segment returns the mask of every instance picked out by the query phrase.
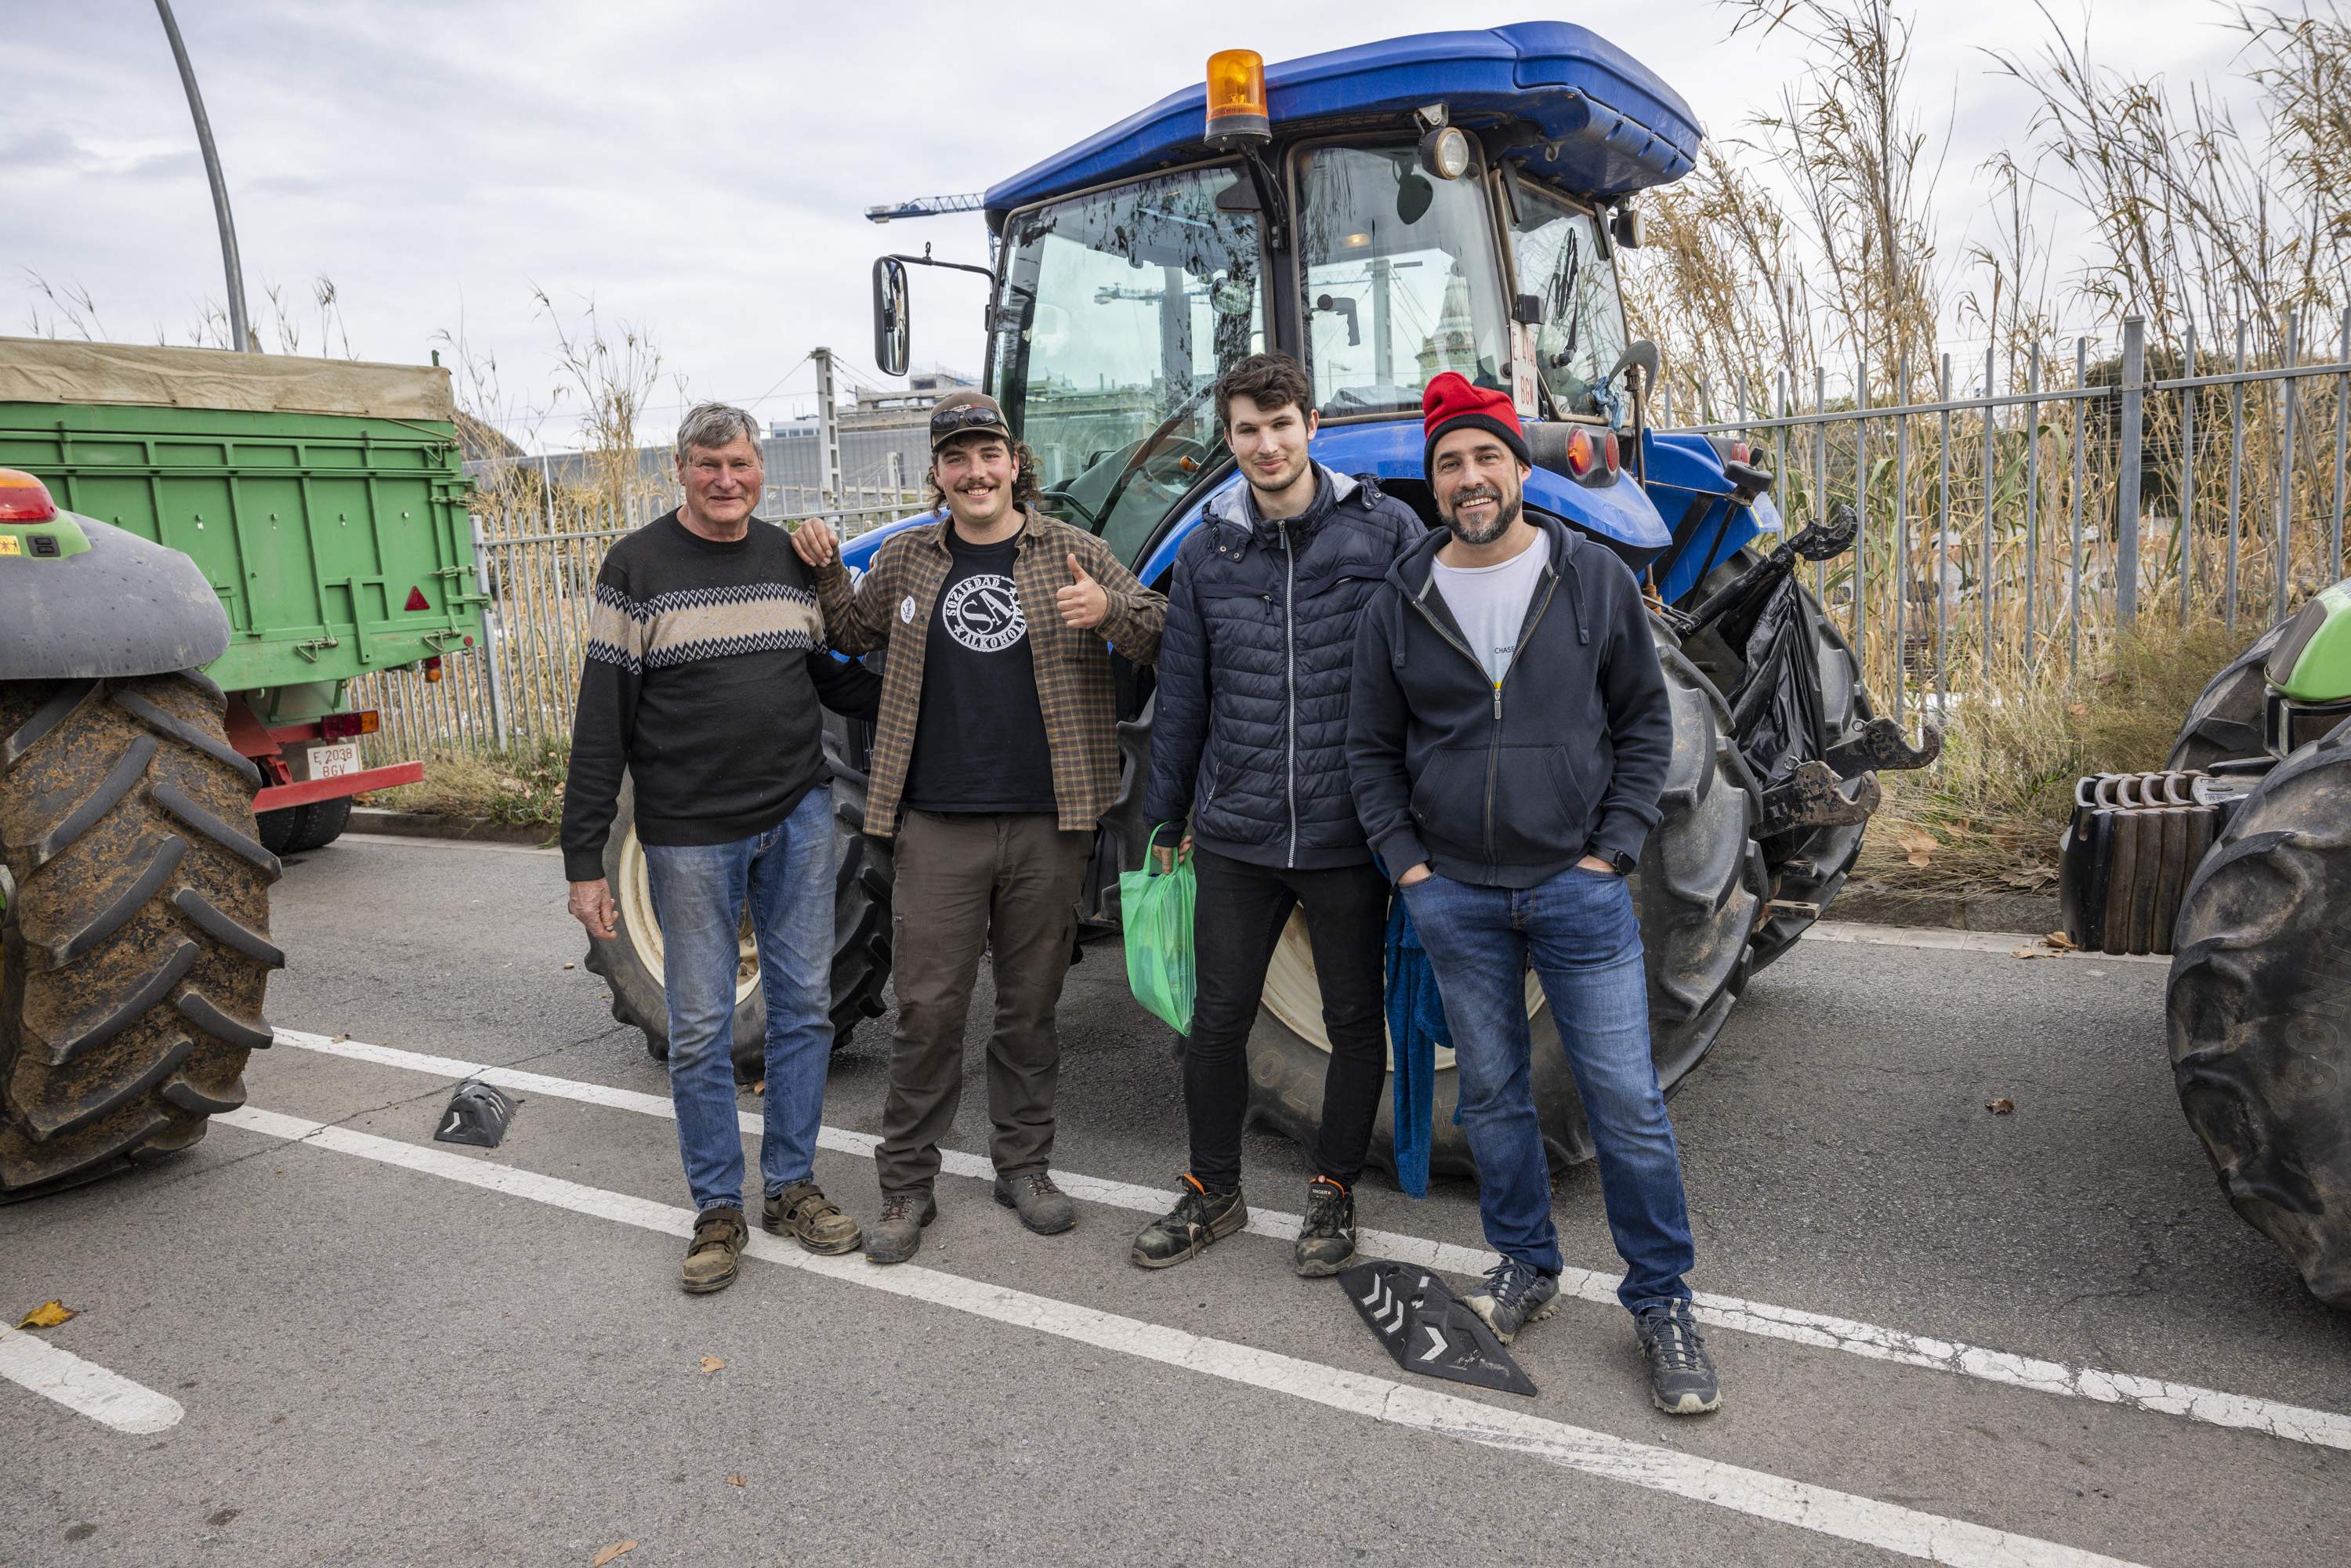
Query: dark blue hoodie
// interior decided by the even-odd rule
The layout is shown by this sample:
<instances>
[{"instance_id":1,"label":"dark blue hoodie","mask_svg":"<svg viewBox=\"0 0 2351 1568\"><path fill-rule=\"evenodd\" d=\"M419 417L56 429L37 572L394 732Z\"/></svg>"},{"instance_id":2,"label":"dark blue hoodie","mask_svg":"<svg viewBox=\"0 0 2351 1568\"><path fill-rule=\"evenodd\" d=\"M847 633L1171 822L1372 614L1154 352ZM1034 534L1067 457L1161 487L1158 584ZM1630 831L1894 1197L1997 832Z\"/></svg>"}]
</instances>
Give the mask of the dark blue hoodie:
<instances>
[{"instance_id":1,"label":"dark blue hoodie","mask_svg":"<svg viewBox=\"0 0 2351 1568\"><path fill-rule=\"evenodd\" d=\"M1361 614L1351 691L1348 760L1358 816L1392 878L1423 862L1453 881L1511 888L1531 887L1570 867L1585 853L1638 855L1658 810L1674 740L1670 701L1636 579L1616 557L1547 516L1528 515L1550 538L1550 561L1538 580L1505 680L1492 682L1433 582L1434 558L1453 535L1440 528L1399 559Z\"/></svg>"}]
</instances>

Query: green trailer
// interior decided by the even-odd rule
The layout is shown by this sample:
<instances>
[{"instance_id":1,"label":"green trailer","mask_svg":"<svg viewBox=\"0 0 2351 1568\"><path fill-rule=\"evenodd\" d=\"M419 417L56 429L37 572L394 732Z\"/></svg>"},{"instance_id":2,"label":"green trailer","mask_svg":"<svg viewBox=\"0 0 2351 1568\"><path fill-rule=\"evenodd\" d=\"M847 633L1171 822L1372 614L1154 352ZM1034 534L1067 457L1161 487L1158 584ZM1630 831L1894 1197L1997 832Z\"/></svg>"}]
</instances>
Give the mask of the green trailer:
<instances>
[{"instance_id":1,"label":"green trailer","mask_svg":"<svg viewBox=\"0 0 2351 1568\"><path fill-rule=\"evenodd\" d=\"M269 933L268 894L284 853L321 844L340 830L354 793L420 779L420 763L362 768L357 742L376 716L347 706L348 684L362 674L422 666L428 676L480 634L482 615L448 376L444 371L199 350L0 339L0 1202L58 1189L194 1143L211 1116L243 1103L246 1058L273 1039L262 1011L267 974L284 961Z\"/></svg>"},{"instance_id":2,"label":"green trailer","mask_svg":"<svg viewBox=\"0 0 2351 1568\"><path fill-rule=\"evenodd\" d=\"M449 374L441 369L184 349L0 338L0 465L35 475L63 511L95 518L190 556L228 614L230 644L204 673L229 695L228 738L264 775L255 804L263 842L278 854L319 848L343 829L352 795L420 779L420 762L362 767L358 737L377 728L377 715L346 706L348 683L360 674L414 667L437 679L442 656L472 645L482 633L482 614Z\"/></svg>"}]
</instances>

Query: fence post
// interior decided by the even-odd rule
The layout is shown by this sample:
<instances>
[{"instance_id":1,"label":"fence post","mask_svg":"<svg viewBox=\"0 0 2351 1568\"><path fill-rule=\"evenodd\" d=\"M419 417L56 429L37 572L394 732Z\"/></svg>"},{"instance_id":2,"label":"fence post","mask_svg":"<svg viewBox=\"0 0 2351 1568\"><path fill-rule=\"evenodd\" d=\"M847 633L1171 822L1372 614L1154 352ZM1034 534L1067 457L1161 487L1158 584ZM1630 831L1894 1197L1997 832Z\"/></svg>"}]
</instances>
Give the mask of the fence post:
<instances>
[{"instance_id":1,"label":"fence post","mask_svg":"<svg viewBox=\"0 0 2351 1568\"><path fill-rule=\"evenodd\" d=\"M1993 507L1996 480L1995 461L1995 411L1992 402L1995 392L1996 347L1986 348L1981 414L1981 496L1980 514L1980 541L1978 593L1982 613L1982 631L1980 653L1980 695L1989 695L1992 678L1992 656L1995 644L1993 574L1994 569Z\"/></svg>"},{"instance_id":2,"label":"fence post","mask_svg":"<svg viewBox=\"0 0 2351 1568\"><path fill-rule=\"evenodd\" d=\"M2068 679L2077 674L2081 635L2081 594L2084 563L2084 526L2085 477L2085 441L2087 427L2086 339L2077 337L2073 465L2070 517L2069 640Z\"/></svg>"},{"instance_id":3,"label":"fence post","mask_svg":"<svg viewBox=\"0 0 2351 1568\"><path fill-rule=\"evenodd\" d=\"M1951 406L1952 359L1948 352L1941 354L1937 400L1941 405L1938 465L1938 527L1933 574L1936 612L1936 703L1938 722L1948 727L1948 623L1949 591L1949 507L1952 413Z\"/></svg>"},{"instance_id":4,"label":"fence post","mask_svg":"<svg viewBox=\"0 0 2351 1568\"><path fill-rule=\"evenodd\" d=\"M1908 415L1906 412L1896 414L1896 499L1894 520L1892 579L1894 591L1892 641L1893 652L1893 715L1898 725L1904 716L1906 668L1907 602L1910 578L1907 546ZM1907 348L1898 356L1896 395L1896 407L1907 411L1911 401L1909 357Z\"/></svg>"},{"instance_id":5,"label":"fence post","mask_svg":"<svg viewBox=\"0 0 2351 1568\"><path fill-rule=\"evenodd\" d=\"M2283 379L2283 413L2279 501L2275 534L2275 560L2273 622L2284 619L2290 579L2290 557L2297 393L2297 378L2290 374ZM2300 311L2298 306L2287 317L2283 367L2290 371L2298 365Z\"/></svg>"},{"instance_id":6,"label":"fence post","mask_svg":"<svg viewBox=\"0 0 2351 1568\"><path fill-rule=\"evenodd\" d=\"M1855 656L1863 670L1867 670L1866 557L1869 430L1868 413L1869 404L1868 371L1865 358L1856 359L1855 380L1855 511L1858 521L1853 553L1854 643Z\"/></svg>"},{"instance_id":7,"label":"fence post","mask_svg":"<svg viewBox=\"0 0 2351 1568\"><path fill-rule=\"evenodd\" d=\"M2346 370L2336 377L2336 418L2333 512L2330 538L2330 580L2343 578L2343 529L2346 507L2346 447L2351 444L2351 370ZM2338 362L2351 367L2351 308L2346 308L2342 315Z\"/></svg>"},{"instance_id":8,"label":"fence post","mask_svg":"<svg viewBox=\"0 0 2351 1568\"><path fill-rule=\"evenodd\" d=\"M2189 624L2193 587L2197 579L2192 517L2196 472L2194 459L2196 402L2202 389L2189 387L2180 389L2182 442L2179 508L2177 534L2179 561L2181 625ZM2193 380L2199 375L2195 325L2192 320L2186 325L2181 379Z\"/></svg>"},{"instance_id":9,"label":"fence post","mask_svg":"<svg viewBox=\"0 0 2351 1568\"><path fill-rule=\"evenodd\" d=\"M2144 407L2144 318L2135 315L2125 318L2122 398L2117 455L2117 490L2116 624L2126 631L2135 623L2138 584L2141 471Z\"/></svg>"},{"instance_id":10,"label":"fence post","mask_svg":"<svg viewBox=\"0 0 2351 1568\"><path fill-rule=\"evenodd\" d=\"M485 528L478 514L469 514L476 566L477 588L484 597L484 638L480 654L486 666L494 740L500 752L509 749L510 744L507 716L505 685L501 664L501 627L499 612L491 599L491 582Z\"/></svg>"},{"instance_id":11,"label":"fence post","mask_svg":"<svg viewBox=\"0 0 2351 1568\"><path fill-rule=\"evenodd\" d=\"M2027 441L2025 468L2025 521L2026 543L2023 608L2022 652L2026 670L2037 669L2037 650L2034 639L2038 574L2039 520L2038 512L2039 393L2041 390L2041 345L2037 339L2030 349L2025 428Z\"/></svg>"}]
</instances>

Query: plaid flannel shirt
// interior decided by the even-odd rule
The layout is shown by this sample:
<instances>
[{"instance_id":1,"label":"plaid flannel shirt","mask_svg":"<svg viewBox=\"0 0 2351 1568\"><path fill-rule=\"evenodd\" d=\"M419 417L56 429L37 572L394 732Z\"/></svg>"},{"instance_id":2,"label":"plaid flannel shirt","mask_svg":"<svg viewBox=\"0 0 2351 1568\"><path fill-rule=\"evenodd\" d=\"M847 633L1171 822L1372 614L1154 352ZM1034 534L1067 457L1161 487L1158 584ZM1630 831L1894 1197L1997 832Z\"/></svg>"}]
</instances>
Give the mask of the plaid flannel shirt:
<instances>
[{"instance_id":1,"label":"plaid flannel shirt","mask_svg":"<svg viewBox=\"0 0 2351 1568\"><path fill-rule=\"evenodd\" d=\"M1015 550L1014 581L1026 617L1061 830L1092 831L1117 794L1120 771L1111 646L1134 664L1155 664L1166 609L1164 596L1142 585L1096 536L1029 509ZM951 519L905 529L883 543L867 571L853 584L839 558L814 573L830 643L838 652L854 656L888 645L871 768L865 831L883 838L895 835L920 712L924 670L931 616L953 561L946 537ZM1067 559L1073 554L1109 601L1105 620L1089 632L1066 627L1056 610L1056 592L1071 582Z\"/></svg>"}]
</instances>

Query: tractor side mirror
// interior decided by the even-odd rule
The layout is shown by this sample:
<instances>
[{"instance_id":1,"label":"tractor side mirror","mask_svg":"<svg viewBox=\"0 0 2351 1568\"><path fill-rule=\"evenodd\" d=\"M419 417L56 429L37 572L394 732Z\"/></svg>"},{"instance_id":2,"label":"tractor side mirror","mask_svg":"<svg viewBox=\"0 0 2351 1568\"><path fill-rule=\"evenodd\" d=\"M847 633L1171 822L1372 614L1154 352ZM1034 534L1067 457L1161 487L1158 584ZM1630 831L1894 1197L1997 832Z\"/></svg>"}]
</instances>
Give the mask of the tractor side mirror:
<instances>
[{"instance_id":1,"label":"tractor side mirror","mask_svg":"<svg viewBox=\"0 0 2351 1568\"><path fill-rule=\"evenodd\" d=\"M877 258L872 270L874 328L874 358L877 370L888 376L904 375L909 362L911 330L910 291L904 265L893 256Z\"/></svg>"}]
</instances>

